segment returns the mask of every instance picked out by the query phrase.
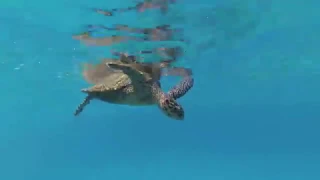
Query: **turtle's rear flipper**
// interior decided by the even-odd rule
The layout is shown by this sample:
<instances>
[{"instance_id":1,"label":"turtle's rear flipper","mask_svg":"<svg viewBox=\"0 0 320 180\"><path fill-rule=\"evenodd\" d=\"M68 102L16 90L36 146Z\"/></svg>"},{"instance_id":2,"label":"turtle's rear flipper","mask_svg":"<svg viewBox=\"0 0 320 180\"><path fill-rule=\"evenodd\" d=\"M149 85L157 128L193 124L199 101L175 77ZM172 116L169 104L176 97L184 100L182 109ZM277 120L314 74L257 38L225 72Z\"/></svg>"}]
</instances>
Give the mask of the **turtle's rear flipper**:
<instances>
[{"instance_id":1,"label":"turtle's rear flipper","mask_svg":"<svg viewBox=\"0 0 320 180\"><path fill-rule=\"evenodd\" d=\"M88 95L83 101L77 108L75 112L74 111L74 116L78 116L84 109L85 106L89 104L92 98L90 98L92 97Z\"/></svg>"}]
</instances>

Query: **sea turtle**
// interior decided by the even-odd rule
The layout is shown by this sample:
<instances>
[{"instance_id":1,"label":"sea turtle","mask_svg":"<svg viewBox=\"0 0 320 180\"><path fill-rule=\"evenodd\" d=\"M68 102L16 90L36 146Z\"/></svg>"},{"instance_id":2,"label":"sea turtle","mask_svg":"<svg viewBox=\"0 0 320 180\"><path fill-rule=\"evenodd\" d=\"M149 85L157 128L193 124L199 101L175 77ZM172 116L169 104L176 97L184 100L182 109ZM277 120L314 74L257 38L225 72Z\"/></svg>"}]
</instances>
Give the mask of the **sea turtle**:
<instances>
[{"instance_id":1,"label":"sea turtle","mask_svg":"<svg viewBox=\"0 0 320 180\"><path fill-rule=\"evenodd\" d=\"M170 68L162 63L157 63L153 64L149 63L130 63L118 60L106 59L95 67L91 65L87 65L87 70L83 71L84 78L95 86L85 89L80 90L88 95L80 105L79 105L74 114L76 116L80 114L85 106L89 104L92 99L98 99L108 103L138 106L158 104L159 108L168 116L177 120L184 120L184 111L182 107L176 100L186 94L193 85L193 79L191 76L191 70L183 68ZM161 86L159 81L161 76L165 76L168 75L175 75L184 76L184 79L167 93L165 93L161 90ZM166 71L161 71L164 67L168 67Z\"/></svg>"}]
</instances>

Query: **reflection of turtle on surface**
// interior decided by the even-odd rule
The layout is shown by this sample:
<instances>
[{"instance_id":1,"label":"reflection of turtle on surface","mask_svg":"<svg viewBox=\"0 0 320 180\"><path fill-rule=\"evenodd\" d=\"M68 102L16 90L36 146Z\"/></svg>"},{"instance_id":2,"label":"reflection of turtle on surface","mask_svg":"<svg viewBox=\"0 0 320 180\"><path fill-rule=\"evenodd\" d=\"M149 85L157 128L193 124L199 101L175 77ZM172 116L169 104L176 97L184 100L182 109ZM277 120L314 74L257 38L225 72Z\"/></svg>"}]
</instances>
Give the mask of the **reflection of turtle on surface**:
<instances>
[{"instance_id":1,"label":"reflection of turtle on surface","mask_svg":"<svg viewBox=\"0 0 320 180\"><path fill-rule=\"evenodd\" d=\"M74 40L78 40L83 43L87 45L96 46L109 46L111 45L120 43L133 40L136 41L144 41L144 38L136 37L132 36L128 36L114 35L107 37L93 37L92 34L95 31L88 31L78 34L72 35L72 37Z\"/></svg>"},{"instance_id":2,"label":"reflection of turtle on surface","mask_svg":"<svg viewBox=\"0 0 320 180\"><path fill-rule=\"evenodd\" d=\"M150 50L143 50L139 52L142 54L148 54L157 53L163 58L169 58L175 60L177 60L178 57L182 56L185 51L180 47L178 46L174 47L163 47L157 48Z\"/></svg>"},{"instance_id":3,"label":"reflection of turtle on surface","mask_svg":"<svg viewBox=\"0 0 320 180\"><path fill-rule=\"evenodd\" d=\"M184 120L184 111L181 105L178 104L176 100L187 93L193 85L193 79L191 76L191 70L183 68L171 68L161 63L157 64L145 63L129 63L117 60L107 59L95 67L87 63L86 68L83 72L84 77L89 83L93 83L95 85L87 89L80 90L88 95L78 107L74 114L79 115L83 110L85 106L89 104L91 99L96 99L115 104L123 104L137 106L150 105L157 104L162 111L168 116L174 119L180 120ZM174 75L184 76L184 79L178 85L171 89L168 93L165 93L161 90L160 81L161 76ZM161 71L163 67L167 67L168 71Z\"/></svg>"}]
</instances>

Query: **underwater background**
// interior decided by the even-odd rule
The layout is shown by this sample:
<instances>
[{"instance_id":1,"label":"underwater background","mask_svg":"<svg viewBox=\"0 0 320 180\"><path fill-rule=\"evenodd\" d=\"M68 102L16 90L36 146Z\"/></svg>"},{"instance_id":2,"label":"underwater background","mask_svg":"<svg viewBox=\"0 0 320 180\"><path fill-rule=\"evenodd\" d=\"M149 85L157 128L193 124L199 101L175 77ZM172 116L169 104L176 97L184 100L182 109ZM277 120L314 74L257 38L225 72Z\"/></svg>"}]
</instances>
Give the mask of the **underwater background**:
<instances>
[{"instance_id":1,"label":"underwater background","mask_svg":"<svg viewBox=\"0 0 320 180\"><path fill-rule=\"evenodd\" d=\"M165 17L153 10L141 14L125 13L112 17L99 16L87 10L88 7L110 8L126 6L134 1L127 0L109 1L67 0L45 1L2 0L0 4L0 43L1 99L0 110L1 114L0 127L0 180L103 180L286 180L320 180L320 141L319 118L320 100L319 91L320 65L319 58L320 26L318 20L320 2L312 0L304 1L247 0L177 1ZM70 35L82 31L81 27L87 23L114 24L127 24L139 26L168 23L184 28L188 42L185 46L185 54L177 64L194 69L195 86L179 101L187 112L184 122L169 119L155 106L140 107L120 106L94 101L80 117L73 117L73 111L85 96L79 90L89 85L81 78L80 63L88 61L93 62L109 53L108 47L100 48L87 47L72 39ZM167 77L163 79L163 87L169 87L177 82L175 78ZM144 45L136 46L121 44L118 48L126 49Z\"/></svg>"}]
</instances>

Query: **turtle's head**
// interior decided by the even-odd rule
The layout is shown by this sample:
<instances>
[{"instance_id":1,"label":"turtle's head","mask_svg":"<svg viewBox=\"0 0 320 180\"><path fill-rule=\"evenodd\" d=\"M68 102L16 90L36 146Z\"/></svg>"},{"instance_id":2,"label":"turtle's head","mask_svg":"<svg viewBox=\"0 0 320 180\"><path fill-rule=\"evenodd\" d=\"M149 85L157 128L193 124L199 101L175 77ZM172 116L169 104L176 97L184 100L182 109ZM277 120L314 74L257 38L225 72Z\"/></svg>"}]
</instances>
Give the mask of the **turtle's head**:
<instances>
[{"instance_id":1,"label":"turtle's head","mask_svg":"<svg viewBox=\"0 0 320 180\"><path fill-rule=\"evenodd\" d=\"M174 99L167 96L163 96L160 100L159 105L164 114L173 119L178 120L184 120L184 111L181 105L177 103L178 102Z\"/></svg>"}]
</instances>

